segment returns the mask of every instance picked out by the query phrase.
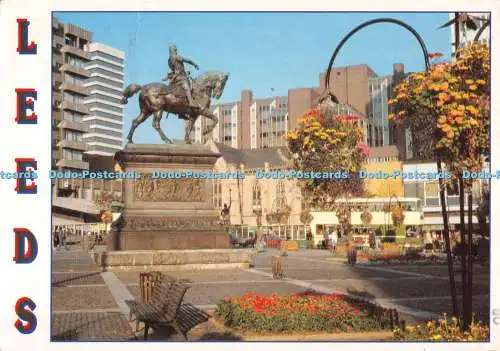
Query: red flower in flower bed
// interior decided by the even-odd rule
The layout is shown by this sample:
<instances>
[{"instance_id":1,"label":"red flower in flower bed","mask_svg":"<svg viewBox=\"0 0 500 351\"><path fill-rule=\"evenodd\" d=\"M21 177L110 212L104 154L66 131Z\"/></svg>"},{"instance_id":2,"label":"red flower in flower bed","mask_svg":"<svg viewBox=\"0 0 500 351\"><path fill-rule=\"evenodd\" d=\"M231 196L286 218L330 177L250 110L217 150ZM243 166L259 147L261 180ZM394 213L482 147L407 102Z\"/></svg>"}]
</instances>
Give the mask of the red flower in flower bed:
<instances>
[{"instance_id":1,"label":"red flower in flower bed","mask_svg":"<svg viewBox=\"0 0 500 351\"><path fill-rule=\"evenodd\" d=\"M381 308L369 302L355 300L339 294L323 294L319 295L309 292L303 294L282 296L275 295L263 296L250 292L240 297L232 297L219 302L216 312L216 317L222 319L227 326L249 330L266 332L287 331L345 331L349 328L356 331L380 329L384 326L389 326L390 317L380 312ZM377 316L385 316L386 320L382 320Z\"/></svg>"}]
</instances>

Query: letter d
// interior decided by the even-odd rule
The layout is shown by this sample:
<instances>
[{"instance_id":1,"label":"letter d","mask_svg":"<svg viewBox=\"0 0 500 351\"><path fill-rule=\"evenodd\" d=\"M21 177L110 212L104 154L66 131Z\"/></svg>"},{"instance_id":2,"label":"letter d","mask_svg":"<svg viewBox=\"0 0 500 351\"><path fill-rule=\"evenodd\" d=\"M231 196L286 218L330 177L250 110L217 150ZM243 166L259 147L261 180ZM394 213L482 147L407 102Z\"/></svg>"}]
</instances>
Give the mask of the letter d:
<instances>
[{"instance_id":1,"label":"letter d","mask_svg":"<svg viewBox=\"0 0 500 351\"><path fill-rule=\"evenodd\" d=\"M18 264L29 264L33 262L37 256L38 250L38 246L37 241L34 235L28 229L22 228L14 228L15 238L15 254L14 261Z\"/></svg>"}]
</instances>

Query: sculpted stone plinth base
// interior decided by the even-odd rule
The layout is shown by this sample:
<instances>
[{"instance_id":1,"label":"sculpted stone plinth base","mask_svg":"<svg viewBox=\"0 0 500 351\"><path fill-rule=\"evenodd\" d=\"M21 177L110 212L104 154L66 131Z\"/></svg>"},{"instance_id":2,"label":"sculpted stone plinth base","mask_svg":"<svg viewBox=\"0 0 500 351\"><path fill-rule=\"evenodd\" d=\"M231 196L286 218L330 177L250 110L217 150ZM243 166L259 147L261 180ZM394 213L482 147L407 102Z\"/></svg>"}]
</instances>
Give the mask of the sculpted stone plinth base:
<instances>
[{"instance_id":1,"label":"sculpted stone plinth base","mask_svg":"<svg viewBox=\"0 0 500 351\"><path fill-rule=\"evenodd\" d=\"M95 262L100 266L103 271L124 270L174 270L197 269L241 268L248 268L251 262L252 256L252 250L246 250L209 249L211 250L147 250L117 251L98 253L94 255Z\"/></svg>"},{"instance_id":2,"label":"sculpted stone plinth base","mask_svg":"<svg viewBox=\"0 0 500 351\"><path fill-rule=\"evenodd\" d=\"M181 177L177 179L161 179L154 176L185 172L211 172L219 155L211 151L208 146L202 145L171 144L163 145L142 145L129 145L123 150L117 153L115 157L125 172L134 171L139 173L140 177L136 179L127 179L123 180L124 211L121 217L112 226L112 235L111 250L174 250L197 249L226 249L230 247L229 237L219 223L219 211L214 208L212 202L213 179L198 179L191 177Z\"/></svg>"}]
</instances>

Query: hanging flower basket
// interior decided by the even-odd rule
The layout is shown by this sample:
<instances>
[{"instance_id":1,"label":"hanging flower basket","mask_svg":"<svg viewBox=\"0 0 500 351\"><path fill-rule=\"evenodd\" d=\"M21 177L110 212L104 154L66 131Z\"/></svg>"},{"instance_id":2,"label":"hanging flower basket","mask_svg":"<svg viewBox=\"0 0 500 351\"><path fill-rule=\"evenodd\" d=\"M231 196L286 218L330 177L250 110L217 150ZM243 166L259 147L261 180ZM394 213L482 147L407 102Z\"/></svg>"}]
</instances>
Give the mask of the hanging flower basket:
<instances>
[{"instance_id":1,"label":"hanging flower basket","mask_svg":"<svg viewBox=\"0 0 500 351\"><path fill-rule=\"evenodd\" d=\"M275 213L270 213L266 214L266 220L269 224L273 224L277 223L278 220Z\"/></svg>"},{"instance_id":2,"label":"hanging flower basket","mask_svg":"<svg viewBox=\"0 0 500 351\"><path fill-rule=\"evenodd\" d=\"M391 213L393 224L396 226L403 224L405 217L404 213L404 209L399 205L392 207Z\"/></svg>"},{"instance_id":3,"label":"hanging flower basket","mask_svg":"<svg viewBox=\"0 0 500 351\"><path fill-rule=\"evenodd\" d=\"M371 213L366 210L361 213L360 218L363 224L363 225L367 226L370 225L371 222L373 217Z\"/></svg>"},{"instance_id":4,"label":"hanging flower basket","mask_svg":"<svg viewBox=\"0 0 500 351\"><path fill-rule=\"evenodd\" d=\"M337 217L340 225L345 228L346 227L350 224L350 211L346 208L342 207L338 209L337 208L336 215Z\"/></svg>"},{"instance_id":5,"label":"hanging flower basket","mask_svg":"<svg viewBox=\"0 0 500 351\"><path fill-rule=\"evenodd\" d=\"M308 210L303 210L300 215L300 219L301 223L305 224L309 224L313 219L313 217Z\"/></svg>"},{"instance_id":6,"label":"hanging flower basket","mask_svg":"<svg viewBox=\"0 0 500 351\"><path fill-rule=\"evenodd\" d=\"M109 223L113 222L113 214L109 211L104 211L101 215L100 220L105 223Z\"/></svg>"},{"instance_id":7,"label":"hanging flower basket","mask_svg":"<svg viewBox=\"0 0 500 351\"><path fill-rule=\"evenodd\" d=\"M287 218L290 216L291 212L291 207L287 205L285 205L281 211L280 211L286 219Z\"/></svg>"}]
</instances>

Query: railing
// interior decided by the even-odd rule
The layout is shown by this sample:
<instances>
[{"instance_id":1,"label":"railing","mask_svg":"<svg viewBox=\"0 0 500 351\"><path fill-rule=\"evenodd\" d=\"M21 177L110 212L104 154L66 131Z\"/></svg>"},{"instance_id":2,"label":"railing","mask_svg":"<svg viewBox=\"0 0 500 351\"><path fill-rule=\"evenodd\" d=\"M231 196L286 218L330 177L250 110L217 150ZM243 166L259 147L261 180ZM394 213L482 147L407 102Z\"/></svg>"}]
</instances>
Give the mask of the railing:
<instances>
[{"instance_id":1,"label":"railing","mask_svg":"<svg viewBox=\"0 0 500 351\"><path fill-rule=\"evenodd\" d=\"M106 224L101 222L96 222L92 223L80 223L70 224L52 225L52 232L55 232L56 227L64 231L77 233L83 235L87 234L89 232L98 232L107 230Z\"/></svg>"},{"instance_id":2,"label":"railing","mask_svg":"<svg viewBox=\"0 0 500 351\"><path fill-rule=\"evenodd\" d=\"M292 240L306 240L306 234L311 231L311 227L308 225L269 225L267 226L261 226L260 228L263 232L264 235L266 235L282 239L286 239L288 237ZM229 227L229 233L239 238L248 238L252 235L256 234L257 229L255 226L243 225L233 225Z\"/></svg>"},{"instance_id":3,"label":"railing","mask_svg":"<svg viewBox=\"0 0 500 351\"><path fill-rule=\"evenodd\" d=\"M52 225L52 245L54 249L61 247L72 250L94 249L95 245L101 245L106 243L107 232L105 223L98 222L100 223L82 223L74 224ZM56 235L56 232L63 235Z\"/></svg>"}]
</instances>

